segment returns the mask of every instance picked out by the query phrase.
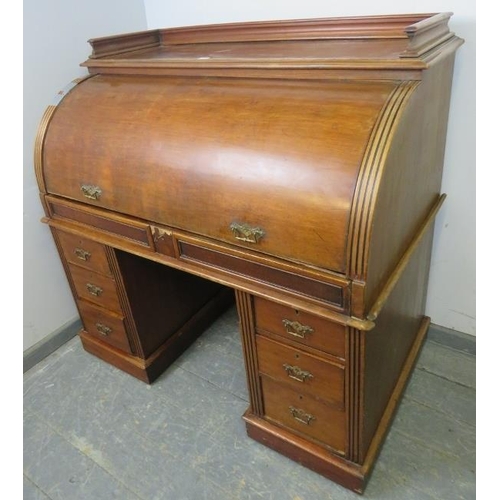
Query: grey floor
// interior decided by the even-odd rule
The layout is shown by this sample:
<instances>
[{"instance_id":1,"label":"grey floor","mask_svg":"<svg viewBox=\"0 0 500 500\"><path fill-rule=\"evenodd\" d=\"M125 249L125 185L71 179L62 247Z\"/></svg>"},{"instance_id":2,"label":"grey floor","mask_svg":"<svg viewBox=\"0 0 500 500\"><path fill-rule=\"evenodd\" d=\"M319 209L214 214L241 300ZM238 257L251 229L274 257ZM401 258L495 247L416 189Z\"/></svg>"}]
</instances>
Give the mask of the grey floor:
<instances>
[{"instance_id":1,"label":"grey floor","mask_svg":"<svg viewBox=\"0 0 500 500\"><path fill-rule=\"evenodd\" d=\"M235 309L230 309L172 366L150 387L84 352L77 337L24 374L24 500L41 499L199 500L252 499L297 500L360 499L359 495L352 493L248 438L241 417L248 404L246 385ZM364 495L366 499L400 500L427 499L475 499L475 357L457 345L453 348L439 340L439 336L429 336Z\"/></svg>"}]
</instances>

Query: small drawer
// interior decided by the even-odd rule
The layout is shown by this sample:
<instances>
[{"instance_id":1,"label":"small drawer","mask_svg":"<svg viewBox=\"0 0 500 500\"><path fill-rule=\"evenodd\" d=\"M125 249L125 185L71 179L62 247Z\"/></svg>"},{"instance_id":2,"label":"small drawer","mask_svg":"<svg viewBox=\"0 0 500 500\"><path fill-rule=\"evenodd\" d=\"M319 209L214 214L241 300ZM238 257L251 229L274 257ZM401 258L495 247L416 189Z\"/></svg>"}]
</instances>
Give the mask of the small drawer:
<instances>
[{"instance_id":1,"label":"small drawer","mask_svg":"<svg viewBox=\"0 0 500 500\"><path fill-rule=\"evenodd\" d=\"M79 236L63 232L57 230L57 237L61 245L65 257L68 262L79 265L88 269L96 271L104 274L111 275L111 273L105 251L105 246L96 242Z\"/></svg>"},{"instance_id":2,"label":"small drawer","mask_svg":"<svg viewBox=\"0 0 500 500\"><path fill-rule=\"evenodd\" d=\"M272 302L258 297L254 297L255 322L257 330L261 333L270 332L303 345L315 348L345 360L345 342L346 330L345 326L327 320L314 315Z\"/></svg>"},{"instance_id":3,"label":"small drawer","mask_svg":"<svg viewBox=\"0 0 500 500\"><path fill-rule=\"evenodd\" d=\"M124 324L124 318L121 316L94 306L83 301L79 301L78 304L85 330L93 336L121 350L131 353L130 345Z\"/></svg>"},{"instance_id":4,"label":"small drawer","mask_svg":"<svg viewBox=\"0 0 500 500\"><path fill-rule=\"evenodd\" d=\"M340 409L344 409L344 367L328 362L321 358L305 353L298 349L292 348L261 336L257 334L257 345L259 372L288 385L294 389L308 394L313 397L318 398Z\"/></svg>"},{"instance_id":5,"label":"small drawer","mask_svg":"<svg viewBox=\"0 0 500 500\"><path fill-rule=\"evenodd\" d=\"M119 301L115 281L111 278L97 273L93 271L89 270L70 264L69 266L73 281L78 297L86 300L105 308L121 314L121 307Z\"/></svg>"},{"instance_id":6,"label":"small drawer","mask_svg":"<svg viewBox=\"0 0 500 500\"><path fill-rule=\"evenodd\" d=\"M280 384L265 376L261 376L261 381L264 403L264 413L266 418L292 430L314 439L332 448L339 454L344 454L346 445L346 425L344 412L325 405L304 393L293 390L287 386Z\"/></svg>"}]
</instances>

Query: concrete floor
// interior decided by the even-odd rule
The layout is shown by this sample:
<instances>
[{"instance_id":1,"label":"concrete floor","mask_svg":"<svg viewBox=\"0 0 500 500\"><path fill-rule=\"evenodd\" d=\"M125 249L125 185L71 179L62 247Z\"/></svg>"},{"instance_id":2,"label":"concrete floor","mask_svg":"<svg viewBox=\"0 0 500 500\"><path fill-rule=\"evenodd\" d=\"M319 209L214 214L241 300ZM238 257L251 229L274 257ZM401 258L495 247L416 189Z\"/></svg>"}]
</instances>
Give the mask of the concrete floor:
<instances>
[{"instance_id":1,"label":"concrete floor","mask_svg":"<svg viewBox=\"0 0 500 500\"><path fill-rule=\"evenodd\" d=\"M248 405L245 377L235 309L230 309L169 369L150 387L84 352L77 337L71 340L24 375L24 499L102 500L213 500L259 499L278 500L352 500L360 497L248 438L241 417ZM429 335L364 495L366 499L395 500L462 499L475 499L475 357L457 342L441 341L439 335Z\"/></svg>"}]
</instances>

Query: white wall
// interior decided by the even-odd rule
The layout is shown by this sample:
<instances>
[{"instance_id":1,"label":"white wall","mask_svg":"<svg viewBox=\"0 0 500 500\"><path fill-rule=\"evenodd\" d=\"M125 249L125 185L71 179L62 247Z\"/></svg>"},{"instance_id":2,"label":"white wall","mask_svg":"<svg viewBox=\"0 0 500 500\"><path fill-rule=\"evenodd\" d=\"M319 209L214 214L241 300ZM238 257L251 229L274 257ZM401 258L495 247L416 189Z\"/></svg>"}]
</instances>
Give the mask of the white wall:
<instances>
[{"instance_id":1,"label":"white wall","mask_svg":"<svg viewBox=\"0 0 500 500\"><path fill-rule=\"evenodd\" d=\"M475 335L475 114L475 53L476 23L475 0L421 0L414 2L407 0L380 0L374 3L363 0L351 0L347 2L333 2L329 0L212 0L206 3L195 0L172 1L154 0L145 0L148 28L260 20L284 19L426 12L454 12L449 25L457 35L465 39L465 44L458 50L455 68L442 190L449 195L437 219L427 306L427 313L435 324Z\"/></svg>"},{"instance_id":2,"label":"white wall","mask_svg":"<svg viewBox=\"0 0 500 500\"><path fill-rule=\"evenodd\" d=\"M43 212L39 199L33 164L33 146L38 124L47 105L51 103L57 91L75 78L86 74L86 69L78 67L92 51L86 40L95 37L147 29L143 0L24 0L23 71L24 85L23 94L23 130L23 183L24 205L23 210L24 322L23 346L25 350L63 325L77 317L77 311L68 286L48 227L40 222Z\"/></svg>"}]
</instances>

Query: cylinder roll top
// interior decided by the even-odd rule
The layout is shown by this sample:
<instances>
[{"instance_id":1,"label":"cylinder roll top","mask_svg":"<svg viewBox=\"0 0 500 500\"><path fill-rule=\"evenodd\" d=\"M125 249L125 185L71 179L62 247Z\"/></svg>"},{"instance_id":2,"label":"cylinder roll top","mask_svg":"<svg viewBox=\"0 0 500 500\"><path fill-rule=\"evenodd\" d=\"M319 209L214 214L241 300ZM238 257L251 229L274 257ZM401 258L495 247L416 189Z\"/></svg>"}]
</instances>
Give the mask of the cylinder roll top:
<instances>
[{"instance_id":1,"label":"cylinder roll top","mask_svg":"<svg viewBox=\"0 0 500 500\"><path fill-rule=\"evenodd\" d=\"M60 103L48 127L43 150L43 170L47 192L175 228L182 229L268 254L343 273L346 265L346 244L352 200L361 162L377 117L395 86L396 82L288 81L256 79L238 80L227 78L114 75L97 75L79 84Z\"/></svg>"}]
</instances>

